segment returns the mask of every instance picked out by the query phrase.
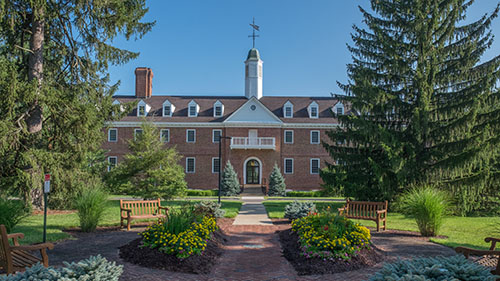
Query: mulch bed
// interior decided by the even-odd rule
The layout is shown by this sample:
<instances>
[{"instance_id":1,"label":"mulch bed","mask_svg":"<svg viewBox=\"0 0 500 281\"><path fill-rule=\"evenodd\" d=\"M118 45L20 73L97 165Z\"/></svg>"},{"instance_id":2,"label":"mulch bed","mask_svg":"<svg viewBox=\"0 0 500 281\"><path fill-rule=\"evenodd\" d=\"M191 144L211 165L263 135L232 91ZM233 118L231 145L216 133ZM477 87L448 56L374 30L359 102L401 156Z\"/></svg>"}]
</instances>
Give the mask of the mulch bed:
<instances>
[{"instance_id":1,"label":"mulch bed","mask_svg":"<svg viewBox=\"0 0 500 281\"><path fill-rule=\"evenodd\" d=\"M148 247L140 247L142 244L142 238L138 238L119 248L120 250L119 256L124 260L131 263L146 267L166 270L170 271L200 274L205 274L209 273L216 262L223 252L222 246L227 240L224 234L219 230L215 232L214 231L212 239L208 241L205 251L200 255L193 255L184 259L180 259L172 255L168 255L161 252L156 249L152 249Z\"/></svg>"},{"instance_id":2,"label":"mulch bed","mask_svg":"<svg viewBox=\"0 0 500 281\"><path fill-rule=\"evenodd\" d=\"M324 260L320 258L307 258L301 255L301 251L299 245L298 235L289 229L278 232L283 251L283 255L293 266L299 275L305 275L328 274L357 270L366 267L372 266L383 260L384 256L382 252L374 247L371 249L364 249L360 251L357 256L353 257L348 261L340 260Z\"/></svg>"}]
</instances>

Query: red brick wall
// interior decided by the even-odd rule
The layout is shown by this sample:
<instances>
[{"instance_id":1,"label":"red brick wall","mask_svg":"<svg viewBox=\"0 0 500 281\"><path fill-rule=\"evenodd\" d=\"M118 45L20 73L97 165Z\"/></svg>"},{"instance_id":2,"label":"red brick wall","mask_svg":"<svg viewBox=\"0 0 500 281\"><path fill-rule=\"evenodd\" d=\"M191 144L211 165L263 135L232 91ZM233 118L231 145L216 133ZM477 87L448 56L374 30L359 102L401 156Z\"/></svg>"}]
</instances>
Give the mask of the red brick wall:
<instances>
[{"instance_id":1,"label":"red brick wall","mask_svg":"<svg viewBox=\"0 0 500 281\"><path fill-rule=\"evenodd\" d=\"M318 174L310 174L310 158L320 158L320 165L323 169L325 160L332 162L321 144L310 144L310 129L289 129L294 131L294 144L284 144L284 128L258 128L258 137L276 137L276 150L264 149L260 150L252 149L230 149L230 140L222 140L222 168L229 159L242 182L244 181L244 161L253 156L262 162L262 178L268 182L268 178L276 162L283 173L284 173L284 158L294 158L294 174L284 174L288 189L303 190L320 189L321 180ZM170 142L166 144L167 147L174 146L183 157L179 164L185 168L186 161L184 157L196 157L195 173L186 173L186 178L189 188L204 189L214 189L218 187L218 173L212 173L212 157L218 157L218 143L212 143L212 128L170 128ZM112 143L106 141L102 147L110 151L108 156L118 156L118 163L123 160L123 155L128 152L127 140L132 139L135 128L118 128L118 142ZM248 131L254 128L222 128L223 136L240 137L248 137ZM186 143L186 129L196 129L196 143ZM321 140L327 140L324 130L320 130Z\"/></svg>"}]
</instances>

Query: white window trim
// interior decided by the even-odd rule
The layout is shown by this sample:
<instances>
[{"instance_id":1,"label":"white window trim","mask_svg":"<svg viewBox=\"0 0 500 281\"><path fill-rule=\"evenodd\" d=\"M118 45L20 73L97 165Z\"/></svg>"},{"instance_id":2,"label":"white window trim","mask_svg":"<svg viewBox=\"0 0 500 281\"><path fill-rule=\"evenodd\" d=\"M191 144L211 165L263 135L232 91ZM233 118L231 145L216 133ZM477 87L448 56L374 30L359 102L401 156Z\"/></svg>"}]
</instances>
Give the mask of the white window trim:
<instances>
[{"instance_id":1,"label":"white window trim","mask_svg":"<svg viewBox=\"0 0 500 281\"><path fill-rule=\"evenodd\" d=\"M166 100L162 105L162 116L165 117L172 117L173 113L175 109L175 106L168 100ZM165 106L169 106L170 108L170 114L165 114Z\"/></svg>"},{"instance_id":2,"label":"white window trim","mask_svg":"<svg viewBox=\"0 0 500 281\"><path fill-rule=\"evenodd\" d=\"M320 168L320 159L318 158L311 158L310 161L310 174L314 174L313 175L319 174ZM314 162L312 161L318 161L318 173L313 173L312 169L313 167L312 163Z\"/></svg>"},{"instance_id":3,"label":"white window trim","mask_svg":"<svg viewBox=\"0 0 500 281\"><path fill-rule=\"evenodd\" d=\"M218 100L214 103L213 110L213 117L222 117L224 114L224 107L223 103ZM221 114L219 115L216 114L216 108L219 107L221 108Z\"/></svg>"},{"instance_id":4,"label":"white window trim","mask_svg":"<svg viewBox=\"0 0 500 281\"><path fill-rule=\"evenodd\" d=\"M310 105L309 103L308 110L309 118L314 119L318 119L319 117L319 105L315 102L313 101ZM316 109L316 116L312 116L312 108L315 107Z\"/></svg>"},{"instance_id":5,"label":"white window trim","mask_svg":"<svg viewBox=\"0 0 500 281\"><path fill-rule=\"evenodd\" d=\"M170 142L170 130L168 129L161 129L160 132L160 140L162 143L166 143ZM163 140L163 131L168 131L168 137L166 141Z\"/></svg>"},{"instance_id":6,"label":"white window trim","mask_svg":"<svg viewBox=\"0 0 500 281\"><path fill-rule=\"evenodd\" d=\"M195 173L196 169L196 158L194 157L186 157L186 167L185 169L186 173ZM193 171L188 171L188 163L189 159L193 159Z\"/></svg>"},{"instance_id":7,"label":"white window trim","mask_svg":"<svg viewBox=\"0 0 500 281\"><path fill-rule=\"evenodd\" d=\"M345 108L343 104L339 102L340 103L338 103L331 109L333 110L335 115L344 115L345 111ZM340 108L342 109L342 113L340 114L338 114L338 109Z\"/></svg>"},{"instance_id":8,"label":"white window trim","mask_svg":"<svg viewBox=\"0 0 500 281\"><path fill-rule=\"evenodd\" d=\"M186 143L196 143L196 129L186 129ZM194 131L194 139L193 141L189 141L188 136L189 132L188 134L189 131Z\"/></svg>"},{"instance_id":9,"label":"white window trim","mask_svg":"<svg viewBox=\"0 0 500 281\"><path fill-rule=\"evenodd\" d=\"M284 169L284 174L294 174L294 159L292 158L284 158L284 164L283 171ZM292 167L291 170L292 170L291 172L287 172L287 168L286 164L287 160L291 160Z\"/></svg>"},{"instance_id":10,"label":"white window trim","mask_svg":"<svg viewBox=\"0 0 500 281\"><path fill-rule=\"evenodd\" d=\"M138 131L142 131L143 133L143 129L139 128L135 128L137 129L134 129L134 140L136 140L137 132Z\"/></svg>"},{"instance_id":11,"label":"white window trim","mask_svg":"<svg viewBox=\"0 0 500 281\"><path fill-rule=\"evenodd\" d=\"M212 132L212 142L215 143L219 143L215 141L215 133L216 131L220 132L219 136L222 137L222 130L220 129L213 129ZM219 138L219 142L221 139L222 138Z\"/></svg>"},{"instance_id":12,"label":"white window trim","mask_svg":"<svg viewBox=\"0 0 500 281\"><path fill-rule=\"evenodd\" d=\"M188 117L197 117L199 112L199 106L193 99L188 105ZM195 106L195 115L191 115L191 110L190 110L192 106Z\"/></svg>"},{"instance_id":13,"label":"white window trim","mask_svg":"<svg viewBox=\"0 0 500 281\"><path fill-rule=\"evenodd\" d=\"M294 142L294 131L292 130L284 130L284 143L287 144L293 144ZM291 142L287 142L287 140L286 136L287 132L291 132L291 137L292 135Z\"/></svg>"},{"instance_id":14,"label":"white window trim","mask_svg":"<svg viewBox=\"0 0 500 281\"><path fill-rule=\"evenodd\" d=\"M147 103L142 100L137 104L137 116L140 117L144 117L148 116L148 114L151 108ZM140 110L139 110L141 106L144 106L144 115L140 115Z\"/></svg>"},{"instance_id":15,"label":"white window trim","mask_svg":"<svg viewBox=\"0 0 500 281\"><path fill-rule=\"evenodd\" d=\"M115 159L115 167L118 163L117 158L117 156L108 156L107 160L108 162L107 169L108 173L111 169L111 164L110 166L111 161L110 161L112 158Z\"/></svg>"},{"instance_id":16,"label":"white window trim","mask_svg":"<svg viewBox=\"0 0 500 281\"><path fill-rule=\"evenodd\" d=\"M310 144L320 144L320 131L318 130L311 130L310 133ZM313 133L316 132L318 133L318 142L313 142Z\"/></svg>"},{"instance_id":17,"label":"white window trim","mask_svg":"<svg viewBox=\"0 0 500 281\"><path fill-rule=\"evenodd\" d=\"M116 128L109 128L108 131L108 142L117 142L118 140L118 129ZM111 132L112 130L116 131L116 140L112 141L110 137L111 136Z\"/></svg>"},{"instance_id":18,"label":"white window trim","mask_svg":"<svg viewBox=\"0 0 500 281\"><path fill-rule=\"evenodd\" d=\"M212 157L212 173L214 173L218 174L219 172L214 170L215 166L215 162L214 161L220 158L218 157ZM221 169L220 160L219 161L219 170Z\"/></svg>"}]
</instances>

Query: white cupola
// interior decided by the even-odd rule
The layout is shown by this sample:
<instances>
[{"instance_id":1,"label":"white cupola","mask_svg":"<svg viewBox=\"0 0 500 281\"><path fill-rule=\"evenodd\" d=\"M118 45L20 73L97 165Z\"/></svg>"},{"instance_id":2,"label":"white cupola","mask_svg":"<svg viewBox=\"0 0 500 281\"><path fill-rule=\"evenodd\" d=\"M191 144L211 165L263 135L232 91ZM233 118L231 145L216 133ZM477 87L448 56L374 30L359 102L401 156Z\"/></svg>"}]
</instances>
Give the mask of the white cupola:
<instances>
[{"instance_id":1,"label":"white cupola","mask_svg":"<svg viewBox=\"0 0 500 281\"><path fill-rule=\"evenodd\" d=\"M262 97L263 74L262 66L263 62L260 58L259 50L252 48L249 52L247 58L245 62L245 96L249 99L252 97L259 99Z\"/></svg>"}]
</instances>

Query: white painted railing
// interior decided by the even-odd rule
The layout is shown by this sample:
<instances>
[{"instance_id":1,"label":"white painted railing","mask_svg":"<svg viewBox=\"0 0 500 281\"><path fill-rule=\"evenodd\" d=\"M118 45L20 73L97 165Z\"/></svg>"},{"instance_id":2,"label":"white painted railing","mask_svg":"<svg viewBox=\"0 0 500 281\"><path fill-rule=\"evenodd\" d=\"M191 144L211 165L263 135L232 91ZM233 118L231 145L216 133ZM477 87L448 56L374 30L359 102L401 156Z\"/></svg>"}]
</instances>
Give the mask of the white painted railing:
<instances>
[{"instance_id":1,"label":"white painted railing","mask_svg":"<svg viewBox=\"0 0 500 281\"><path fill-rule=\"evenodd\" d=\"M232 137L231 140L231 149L271 149L275 150L276 146L275 145L275 138L273 137L258 137L254 138L244 137Z\"/></svg>"}]
</instances>

